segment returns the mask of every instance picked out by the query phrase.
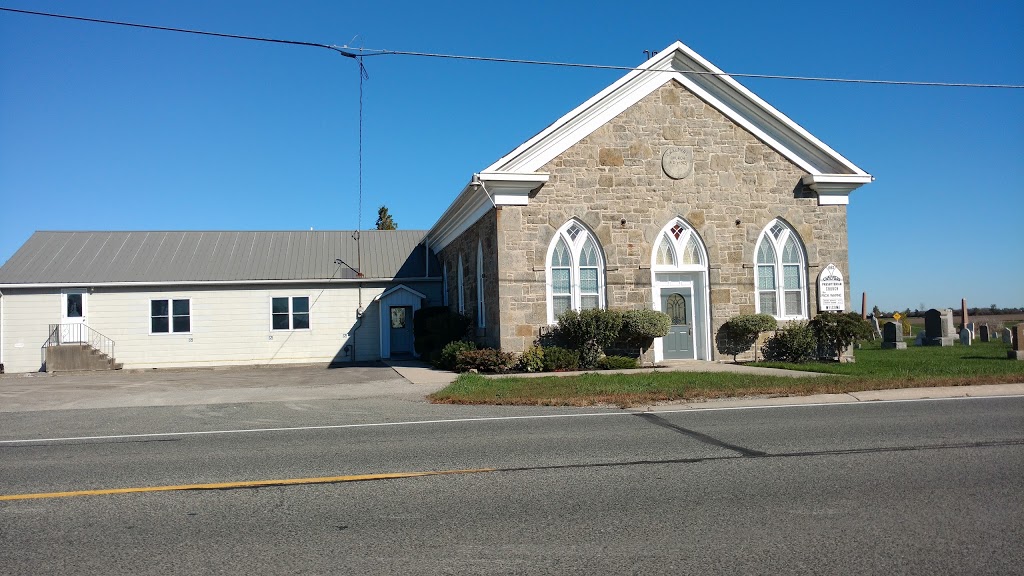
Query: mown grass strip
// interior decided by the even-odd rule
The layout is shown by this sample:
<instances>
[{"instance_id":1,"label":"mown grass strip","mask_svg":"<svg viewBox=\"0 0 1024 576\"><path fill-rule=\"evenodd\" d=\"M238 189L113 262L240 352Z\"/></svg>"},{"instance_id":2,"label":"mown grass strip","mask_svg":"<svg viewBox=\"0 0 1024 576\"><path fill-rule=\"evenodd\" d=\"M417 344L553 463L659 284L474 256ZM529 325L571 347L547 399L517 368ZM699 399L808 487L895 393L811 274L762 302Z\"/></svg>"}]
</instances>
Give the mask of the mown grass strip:
<instances>
[{"instance_id":1,"label":"mown grass strip","mask_svg":"<svg viewBox=\"0 0 1024 576\"><path fill-rule=\"evenodd\" d=\"M912 347L905 350L880 350L876 342L856 351L856 364L824 363L794 365L779 363L756 363L760 366L820 372L826 375L815 378L795 378L722 372L642 372L619 374L590 373L571 376L486 378L476 374L463 374L453 383L430 397L433 402L443 403L517 405L565 405L578 406L610 404L624 407L670 401L681 401L742 396L777 396L851 392L883 389L1024 382L1024 363L1006 359L1007 346L1001 343L979 343L971 347Z\"/></svg>"}]
</instances>

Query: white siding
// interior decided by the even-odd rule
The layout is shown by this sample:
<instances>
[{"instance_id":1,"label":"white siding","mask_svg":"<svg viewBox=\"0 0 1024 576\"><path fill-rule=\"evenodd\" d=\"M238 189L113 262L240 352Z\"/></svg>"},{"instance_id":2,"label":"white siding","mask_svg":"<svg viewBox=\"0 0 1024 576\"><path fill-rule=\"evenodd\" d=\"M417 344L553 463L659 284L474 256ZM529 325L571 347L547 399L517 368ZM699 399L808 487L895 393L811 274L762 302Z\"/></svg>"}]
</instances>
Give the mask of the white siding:
<instances>
[{"instance_id":1,"label":"white siding","mask_svg":"<svg viewBox=\"0 0 1024 576\"><path fill-rule=\"evenodd\" d=\"M362 303L366 308L361 325L356 329L359 298L357 287L323 287L312 285L297 285L288 287L259 287L232 289L202 288L183 290L134 290L97 288L88 297L88 326L115 341L115 358L127 368L191 367L200 366L301 363L314 363L352 360L351 349L345 350L346 345L355 344L355 361L379 360L379 312L373 299L384 291L384 287L362 288ZM60 294L6 293L4 297L4 361L8 372L38 371L40 367L40 347L46 339L47 324L60 322ZM191 301L191 332L183 334L150 334L150 301L154 299L187 299ZM310 304L310 329L293 331L271 330L271 298L286 296L308 296Z\"/></svg>"},{"instance_id":2,"label":"white siding","mask_svg":"<svg viewBox=\"0 0 1024 576\"><path fill-rule=\"evenodd\" d=\"M42 366L40 348L47 338L48 325L61 323L61 293L35 293L15 294L5 290L3 309L3 360L6 372L38 372Z\"/></svg>"}]
</instances>

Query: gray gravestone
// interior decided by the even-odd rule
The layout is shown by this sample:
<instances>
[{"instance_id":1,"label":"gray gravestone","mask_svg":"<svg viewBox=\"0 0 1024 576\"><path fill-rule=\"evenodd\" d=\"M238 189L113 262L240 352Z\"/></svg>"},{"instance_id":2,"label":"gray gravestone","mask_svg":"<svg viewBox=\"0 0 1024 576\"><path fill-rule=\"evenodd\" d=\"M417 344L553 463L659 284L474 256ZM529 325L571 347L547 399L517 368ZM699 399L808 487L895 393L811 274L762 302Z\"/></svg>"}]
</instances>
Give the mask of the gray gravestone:
<instances>
[{"instance_id":1,"label":"gray gravestone","mask_svg":"<svg viewBox=\"0 0 1024 576\"><path fill-rule=\"evenodd\" d=\"M974 322L969 322L965 327L969 330L970 330L972 338L973 338L976 333L976 327Z\"/></svg>"},{"instance_id":2,"label":"gray gravestone","mask_svg":"<svg viewBox=\"0 0 1024 576\"><path fill-rule=\"evenodd\" d=\"M1002 340L1004 344L1012 344L1012 330L1006 326L1001 332Z\"/></svg>"},{"instance_id":3,"label":"gray gravestone","mask_svg":"<svg viewBox=\"0 0 1024 576\"><path fill-rule=\"evenodd\" d=\"M872 340L877 336L880 340L882 337L882 335L877 317L871 314L871 319L873 330Z\"/></svg>"},{"instance_id":4,"label":"gray gravestone","mask_svg":"<svg viewBox=\"0 0 1024 576\"><path fill-rule=\"evenodd\" d=\"M1012 341L1011 345L1012 349L1008 351L1008 359L1024 360L1024 349L1022 349L1022 341L1024 341L1024 323L1019 323L1013 327Z\"/></svg>"},{"instance_id":5,"label":"gray gravestone","mask_svg":"<svg viewBox=\"0 0 1024 576\"><path fill-rule=\"evenodd\" d=\"M906 344L903 340L902 330L902 326L893 322L886 322L883 331L883 340L881 345L883 349L906 349Z\"/></svg>"},{"instance_id":6,"label":"gray gravestone","mask_svg":"<svg viewBox=\"0 0 1024 576\"><path fill-rule=\"evenodd\" d=\"M979 340L982 342L990 342L990 330L988 324L981 324L979 331Z\"/></svg>"},{"instance_id":7,"label":"gray gravestone","mask_svg":"<svg viewBox=\"0 0 1024 576\"><path fill-rule=\"evenodd\" d=\"M926 331L922 330L917 333L915 340L915 346L921 346L925 345L926 335Z\"/></svg>"},{"instance_id":8,"label":"gray gravestone","mask_svg":"<svg viewBox=\"0 0 1024 576\"><path fill-rule=\"evenodd\" d=\"M924 340L924 344L930 346L952 346L956 338L953 334L952 321L952 311L949 309L945 309L941 312L935 309L931 309L925 312L925 328L926 336Z\"/></svg>"},{"instance_id":9,"label":"gray gravestone","mask_svg":"<svg viewBox=\"0 0 1024 576\"><path fill-rule=\"evenodd\" d=\"M970 346L972 342L972 336L970 330L966 328L962 328L960 332L960 343L963 345Z\"/></svg>"}]
</instances>

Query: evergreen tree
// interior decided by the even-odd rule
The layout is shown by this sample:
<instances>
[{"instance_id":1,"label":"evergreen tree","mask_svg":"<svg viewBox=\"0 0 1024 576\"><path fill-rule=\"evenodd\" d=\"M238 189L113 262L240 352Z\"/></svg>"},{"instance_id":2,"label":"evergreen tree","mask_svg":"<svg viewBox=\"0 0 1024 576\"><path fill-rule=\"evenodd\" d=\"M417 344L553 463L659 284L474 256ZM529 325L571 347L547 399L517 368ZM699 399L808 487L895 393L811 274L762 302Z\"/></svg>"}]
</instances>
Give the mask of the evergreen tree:
<instances>
[{"instance_id":1,"label":"evergreen tree","mask_svg":"<svg viewBox=\"0 0 1024 576\"><path fill-rule=\"evenodd\" d=\"M378 217L376 223L376 230L397 230L397 225L390 215L387 207L382 205L378 211Z\"/></svg>"}]
</instances>

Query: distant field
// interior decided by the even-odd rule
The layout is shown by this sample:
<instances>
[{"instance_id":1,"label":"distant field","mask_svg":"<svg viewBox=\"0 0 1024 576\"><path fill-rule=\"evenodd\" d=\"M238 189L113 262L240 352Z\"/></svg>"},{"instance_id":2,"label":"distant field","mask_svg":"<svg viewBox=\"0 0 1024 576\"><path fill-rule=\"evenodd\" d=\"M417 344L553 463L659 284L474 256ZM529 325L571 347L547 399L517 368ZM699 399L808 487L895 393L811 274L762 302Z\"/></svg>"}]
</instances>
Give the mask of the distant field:
<instances>
[{"instance_id":1,"label":"distant field","mask_svg":"<svg viewBox=\"0 0 1024 576\"><path fill-rule=\"evenodd\" d=\"M975 315L969 316L969 320L978 324L989 324L990 326L1000 324L1006 326L1024 322L1024 314L999 314L997 315ZM924 317L910 317L909 320L912 325L924 325ZM961 323L960 314L954 311L953 322L958 325ZM879 318L880 323L891 320L891 318Z\"/></svg>"}]
</instances>

